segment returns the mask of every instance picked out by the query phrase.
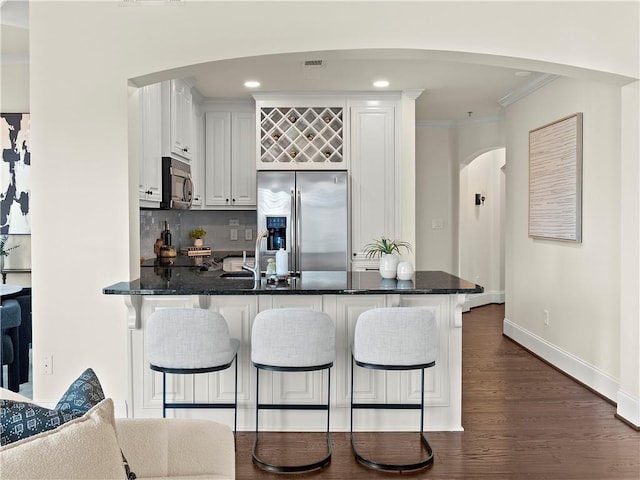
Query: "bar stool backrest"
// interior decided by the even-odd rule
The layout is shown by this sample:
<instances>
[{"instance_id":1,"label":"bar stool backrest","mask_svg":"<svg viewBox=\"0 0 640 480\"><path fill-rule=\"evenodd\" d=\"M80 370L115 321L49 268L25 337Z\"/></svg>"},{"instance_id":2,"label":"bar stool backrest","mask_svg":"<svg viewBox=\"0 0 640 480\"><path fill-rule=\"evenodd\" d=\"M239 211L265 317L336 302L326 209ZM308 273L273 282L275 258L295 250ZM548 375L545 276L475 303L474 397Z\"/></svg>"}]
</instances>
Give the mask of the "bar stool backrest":
<instances>
[{"instance_id":1,"label":"bar stool backrest","mask_svg":"<svg viewBox=\"0 0 640 480\"><path fill-rule=\"evenodd\" d=\"M426 365L436 361L439 345L437 322L434 314L431 310L415 307L391 307L371 309L364 312L358 317L355 328L353 348L353 356L356 361L371 365L394 366Z\"/></svg>"},{"instance_id":2,"label":"bar stool backrest","mask_svg":"<svg viewBox=\"0 0 640 480\"><path fill-rule=\"evenodd\" d=\"M227 322L223 316L216 312L208 310L193 308L168 308L157 310L148 318L146 328L146 348L148 359L151 365L164 368L187 369L208 368L227 364L231 362L237 351L237 347L230 338Z\"/></svg>"},{"instance_id":3,"label":"bar stool backrest","mask_svg":"<svg viewBox=\"0 0 640 480\"><path fill-rule=\"evenodd\" d=\"M280 367L306 367L332 364L335 357L335 327L332 320L327 314L306 309L285 308L287 309L271 309L260 312L255 318L252 330L252 363Z\"/></svg>"}]
</instances>

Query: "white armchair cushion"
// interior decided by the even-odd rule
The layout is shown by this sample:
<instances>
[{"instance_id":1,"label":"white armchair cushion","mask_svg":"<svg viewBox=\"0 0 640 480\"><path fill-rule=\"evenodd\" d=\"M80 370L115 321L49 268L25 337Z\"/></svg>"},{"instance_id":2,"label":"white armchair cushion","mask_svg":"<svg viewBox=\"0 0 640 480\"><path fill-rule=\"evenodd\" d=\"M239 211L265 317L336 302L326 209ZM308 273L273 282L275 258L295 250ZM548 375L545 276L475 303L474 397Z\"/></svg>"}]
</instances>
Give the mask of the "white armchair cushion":
<instances>
[{"instance_id":1,"label":"white armchair cushion","mask_svg":"<svg viewBox=\"0 0 640 480\"><path fill-rule=\"evenodd\" d=\"M111 399L105 399L82 416L70 421L55 429L38 434L0 448L0 460L2 479L127 479L114 426L113 403Z\"/></svg>"},{"instance_id":2,"label":"white armchair cushion","mask_svg":"<svg viewBox=\"0 0 640 480\"><path fill-rule=\"evenodd\" d=\"M117 419L116 426L121 448L129 463L131 470L136 473L138 479L168 478L188 478L229 479L235 478L235 457L233 433L229 427L212 421L189 419Z\"/></svg>"}]
</instances>

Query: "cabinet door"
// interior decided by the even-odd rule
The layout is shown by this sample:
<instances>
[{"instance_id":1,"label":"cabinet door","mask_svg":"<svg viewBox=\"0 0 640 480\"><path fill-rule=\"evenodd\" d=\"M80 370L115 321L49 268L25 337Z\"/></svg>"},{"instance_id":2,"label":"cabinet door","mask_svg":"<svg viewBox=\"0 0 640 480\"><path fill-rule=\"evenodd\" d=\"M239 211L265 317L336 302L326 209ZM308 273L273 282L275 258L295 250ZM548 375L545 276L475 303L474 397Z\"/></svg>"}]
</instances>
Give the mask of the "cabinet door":
<instances>
[{"instance_id":1,"label":"cabinet door","mask_svg":"<svg viewBox=\"0 0 640 480\"><path fill-rule=\"evenodd\" d=\"M387 306L387 300L385 295L347 295L338 297L337 304L336 323L337 327L336 338L336 358L335 365L338 382L336 386L337 405L342 407L350 405L351 385L351 349L353 342L356 321L361 313L368 310ZM387 384L385 372L361 368L356 372L354 390L354 399L361 402L380 402L385 400Z\"/></svg>"},{"instance_id":2,"label":"cabinet door","mask_svg":"<svg viewBox=\"0 0 640 480\"><path fill-rule=\"evenodd\" d=\"M353 268L356 269L359 261L367 262L363 253L364 246L383 235L396 239L395 199L396 195L395 188L395 108L390 107L352 107L350 112L351 118L351 163L352 185L352 253Z\"/></svg>"},{"instance_id":3,"label":"cabinet door","mask_svg":"<svg viewBox=\"0 0 640 480\"><path fill-rule=\"evenodd\" d=\"M231 159L231 204L243 206L256 206L256 172L255 149L255 114L251 113L232 113L232 136Z\"/></svg>"},{"instance_id":4,"label":"cabinet door","mask_svg":"<svg viewBox=\"0 0 640 480\"><path fill-rule=\"evenodd\" d=\"M205 206L231 206L231 172L230 168L231 148L231 112L206 112L205 117Z\"/></svg>"},{"instance_id":5,"label":"cabinet door","mask_svg":"<svg viewBox=\"0 0 640 480\"><path fill-rule=\"evenodd\" d=\"M161 155L162 143L161 139L162 131L161 119L162 111L161 104L162 100L160 83L141 88L139 94L140 116L139 115L140 135L139 181L139 198L143 207L159 207L162 195L161 182Z\"/></svg>"},{"instance_id":6,"label":"cabinet door","mask_svg":"<svg viewBox=\"0 0 640 480\"><path fill-rule=\"evenodd\" d=\"M191 172L193 187L192 209L200 209L204 203L204 185L205 181L204 177L205 173L204 166L205 161L204 156L204 118L198 105L194 105L193 110L194 142L193 152L191 163Z\"/></svg>"},{"instance_id":7,"label":"cabinet door","mask_svg":"<svg viewBox=\"0 0 640 480\"><path fill-rule=\"evenodd\" d=\"M230 337L240 339L240 347L238 353L238 400L240 404L249 404L252 399L253 375L253 369L250 352L251 342L251 326L257 312L257 299L240 296L214 296L210 296L210 304L209 309L218 312L224 317L228 324ZM224 371L201 376L195 383L195 395L197 401L220 402L232 402L234 395L234 369L230 368ZM227 418L231 415L227 413Z\"/></svg>"},{"instance_id":8,"label":"cabinet door","mask_svg":"<svg viewBox=\"0 0 640 480\"><path fill-rule=\"evenodd\" d=\"M171 81L171 99L170 140L172 152L188 160L192 159L192 149L193 141L192 134L193 130L192 123L192 95L189 86L182 80L177 79Z\"/></svg>"}]
</instances>

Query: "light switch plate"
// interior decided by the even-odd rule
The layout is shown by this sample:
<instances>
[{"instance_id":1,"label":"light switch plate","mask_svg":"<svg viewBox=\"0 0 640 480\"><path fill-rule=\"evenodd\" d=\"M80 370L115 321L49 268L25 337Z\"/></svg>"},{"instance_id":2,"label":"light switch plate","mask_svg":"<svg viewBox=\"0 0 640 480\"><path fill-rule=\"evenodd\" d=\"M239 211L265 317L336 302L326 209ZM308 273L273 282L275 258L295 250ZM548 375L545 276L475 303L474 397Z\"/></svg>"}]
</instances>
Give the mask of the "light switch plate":
<instances>
[{"instance_id":1,"label":"light switch plate","mask_svg":"<svg viewBox=\"0 0 640 480\"><path fill-rule=\"evenodd\" d=\"M245 240L249 241L252 240L253 236L252 235L252 229L248 228L250 229L245 229Z\"/></svg>"},{"instance_id":2,"label":"light switch plate","mask_svg":"<svg viewBox=\"0 0 640 480\"><path fill-rule=\"evenodd\" d=\"M230 219L229 222L229 226L234 227L238 227L239 225L239 219Z\"/></svg>"},{"instance_id":3,"label":"light switch plate","mask_svg":"<svg viewBox=\"0 0 640 480\"><path fill-rule=\"evenodd\" d=\"M230 240L233 241L237 241L238 239L238 230L237 228L234 228L230 229Z\"/></svg>"}]
</instances>

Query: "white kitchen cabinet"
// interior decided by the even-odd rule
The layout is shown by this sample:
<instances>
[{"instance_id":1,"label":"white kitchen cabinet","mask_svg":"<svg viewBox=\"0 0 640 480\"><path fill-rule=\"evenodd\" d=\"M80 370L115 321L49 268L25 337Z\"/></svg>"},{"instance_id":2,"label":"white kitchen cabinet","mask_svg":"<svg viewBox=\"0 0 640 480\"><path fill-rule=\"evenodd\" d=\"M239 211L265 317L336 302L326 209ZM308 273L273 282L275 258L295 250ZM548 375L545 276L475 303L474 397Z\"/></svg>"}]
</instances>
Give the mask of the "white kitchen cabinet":
<instances>
[{"instance_id":1,"label":"white kitchen cabinet","mask_svg":"<svg viewBox=\"0 0 640 480\"><path fill-rule=\"evenodd\" d=\"M205 116L205 207L255 207L256 203L255 130L255 116L254 112L234 111L206 111Z\"/></svg>"},{"instance_id":2,"label":"white kitchen cabinet","mask_svg":"<svg viewBox=\"0 0 640 480\"><path fill-rule=\"evenodd\" d=\"M347 125L344 117L346 97L340 94L326 96L313 94L287 95L255 94L257 119L256 165L258 170L346 170L349 166L345 148L346 144L345 137Z\"/></svg>"},{"instance_id":3,"label":"white kitchen cabinet","mask_svg":"<svg viewBox=\"0 0 640 480\"><path fill-rule=\"evenodd\" d=\"M352 229L351 234L352 270L360 270L371 267L371 261L363 254L364 246L384 235L393 239L398 237L399 231L396 207L399 203L397 184L398 175L397 166L400 160L396 158L397 135L395 117L397 108L393 105L386 106L350 106L351 131L350 145L351 149L351 173Z\"/></svg>"},{"instance_id":4,"label":"white kitchen cabinet","mask_svg":"<svg viewBox=\"0 0 640 480\"><path fill-rule=\"evenodd\" d=\"M193 109L193 100L190 86L183 80L179 79L175 79L168 82L163 82L163 100L165 109L163 123L163 138L165 141L165 151L170 152L171 156L176 155L185 160L191 160L193 155L193 142L194 142L192 109Z\"/></svg>"},{"instance_id":5,"label":"white kitchen cabinet","mask_svg":"<svg viewBox=\"0 0 640 480\"><path fill-rule=\"evenodd\" d=\"M139 92L140 158L139 165L139 192L140 206L150 208L159 208L162 195L162 157L173 157L186 162L196 158L194 145L196 140L193 98L190 87L183 80L172 80L142 87Z\"/></svg>"},{"instance_id":6,"label":"white kitchen cabinet","mask_svg":"<svg viewBox=\"0 0 640 480\"><path fill-rule=\"evenodd\" d=\"M162 195L162 167L161 163L162 151L160 142L162 131L161 121L162 117L161 84L153 84L139 89L139 118L140 144L139 167L139 194L140 206L150 208L159 208Z\"/></svg>"},{"instance_id":7,"label":"white kitchen cabinet","mask_svg":"<svg viewBox=\"0 0 640 480\"><path fill-rule=\"evenodd\" d=\"M192 155L191 166L191 173L193 189L192 203L191 209L201 209L204 205L205 164L204 151L205 153L204 136L204 117L200 105L194 102L193 107L194 144Z\"/></svg>"}]
</instances>

